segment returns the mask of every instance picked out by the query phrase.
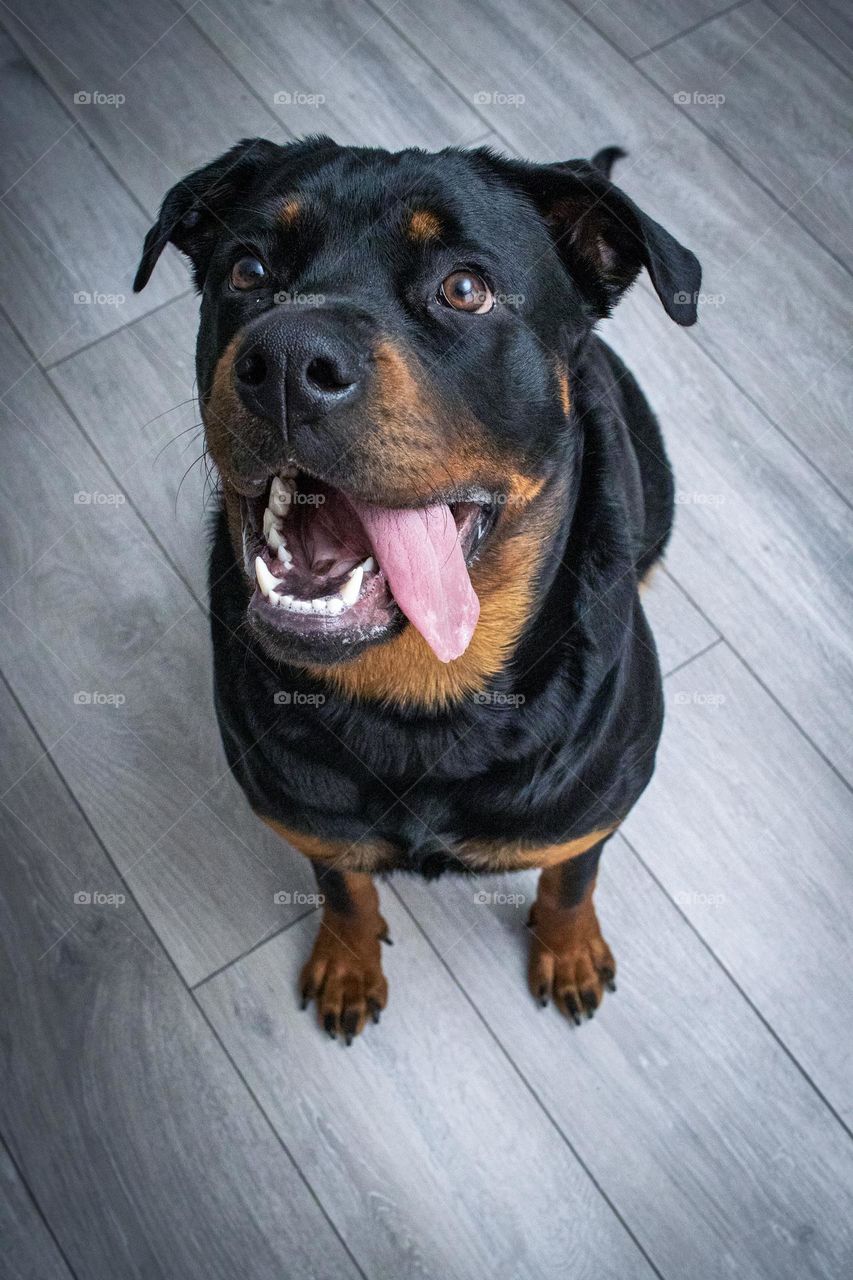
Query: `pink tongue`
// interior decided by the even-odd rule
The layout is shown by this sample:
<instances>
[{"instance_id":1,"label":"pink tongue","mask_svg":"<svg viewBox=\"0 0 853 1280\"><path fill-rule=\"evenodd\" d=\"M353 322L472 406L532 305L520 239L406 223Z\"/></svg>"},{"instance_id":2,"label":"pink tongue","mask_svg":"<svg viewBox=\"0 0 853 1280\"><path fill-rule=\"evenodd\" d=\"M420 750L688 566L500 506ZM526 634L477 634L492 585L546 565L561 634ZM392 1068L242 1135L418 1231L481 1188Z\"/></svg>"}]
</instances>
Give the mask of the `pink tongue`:
<instances>
[{"instance_id":1,"label":"pink tongue","mask_svg":"<svg viewBox=\"0 0 853 1280\"><path fill-rule=\"evenodd\" d=\"M469 644L479 616L479 602L470 581L453 516L448 506L442 503L419 509L389 509L353 502L396 601L402 611L424 638L441 661L447 662L460 656Z\"/></svg>"}]
</instances>

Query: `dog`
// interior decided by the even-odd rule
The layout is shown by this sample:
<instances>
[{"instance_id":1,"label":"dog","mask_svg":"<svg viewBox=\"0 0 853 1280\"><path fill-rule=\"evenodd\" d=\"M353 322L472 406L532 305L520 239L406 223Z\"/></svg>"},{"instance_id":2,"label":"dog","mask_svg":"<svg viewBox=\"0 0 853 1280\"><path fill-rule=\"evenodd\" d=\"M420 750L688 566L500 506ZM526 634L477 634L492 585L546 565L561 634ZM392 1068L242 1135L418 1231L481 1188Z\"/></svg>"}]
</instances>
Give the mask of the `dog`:
<instances>
[{"instance_id":1,"label":"dog","mask_svg":"<svg viewBox=\"0 0 853 1280\"><path fill-rule=\"evenodd\" d=\"M508 158L489 148L390 151L345 146L320 135L283 145L248 138L171 188L146 239L133 289L142 290L168 242L189 257L201 305L195 369L207 447L220 481L209 571L215 707L230 768L260 819L313 862L323 903L321 925L300 982L303 1008L314 1000L323 1029L348 1043L387 1005L380 944L389 938L373 877L390 871L483 873L542 868L530 922L529 987L578 1026L615 986L616 963L598 925L592 895L602 850L649 782L662 726L662 677L639 591L667 545L673 517L673 478L657 422L634 377L594 331L644 268L666 312L678 325L694 324L701 271L696 257L634 203L609 177L623 151L610 146L589 159L544 165Z\"/></svg>"}]
</instances>

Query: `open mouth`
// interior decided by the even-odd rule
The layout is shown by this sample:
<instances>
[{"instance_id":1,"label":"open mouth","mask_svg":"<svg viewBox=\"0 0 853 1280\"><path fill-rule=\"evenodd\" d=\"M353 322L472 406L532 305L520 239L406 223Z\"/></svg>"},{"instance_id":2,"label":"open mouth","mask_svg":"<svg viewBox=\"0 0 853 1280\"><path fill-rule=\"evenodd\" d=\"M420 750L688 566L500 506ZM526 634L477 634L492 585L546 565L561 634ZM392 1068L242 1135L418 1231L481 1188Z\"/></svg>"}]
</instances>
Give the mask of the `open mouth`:
<instances>
[{"instance_id":1,"label":"open mouth","mask_svg":"<svg viewBox=\"0 0 853 1280\"><path fill-rule=\"evenodd\" d=\"M409 508L385 507L359 499L290 465L270 476L260 497L241 498L244 568L256 585L249 607L250 620L276 648L288 649L307 660L328 653L346 656L401 630L405 618L420 632L438 658L445 663L461 655L469 644L479 615L479 603L467 571L495 522L496 504L484 490L474 490L425 506Z\"/></svg>"}]
</instances>

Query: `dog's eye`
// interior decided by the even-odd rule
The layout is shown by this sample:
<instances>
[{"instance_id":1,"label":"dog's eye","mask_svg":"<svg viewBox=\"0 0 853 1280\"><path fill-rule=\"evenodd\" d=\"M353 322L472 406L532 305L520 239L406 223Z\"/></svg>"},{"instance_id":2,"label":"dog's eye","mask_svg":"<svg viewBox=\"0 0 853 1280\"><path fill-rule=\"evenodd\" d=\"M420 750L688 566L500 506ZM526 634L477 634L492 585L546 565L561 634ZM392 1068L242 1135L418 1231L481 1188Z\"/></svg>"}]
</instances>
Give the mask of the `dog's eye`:
<instances>
[{"instance_id":1,"label":"dog's eye","mask_svg":"<svg viewBox=\"0 0 853 1280\"><path fill-rule=\"evenodd\" d=\"M494 304L494 296L485 281L478 275L470 271L460 270L452 273L443 280L439 292L439 299L455 310L476 314L482 314L491 310Z\"/></svg>"},{"instance_id":2,"label":"dog's eye","mask_svg":"<svg viewBox=\"0 0 853 1280\"><path fill-rule=\"evenodd\" d=\"M267 274L266 269L259 259L248 255L240 258L232 266L229 279L231 287L238 290L249 290L260 287L266 279Z\"/></svg>"}]
</instances>

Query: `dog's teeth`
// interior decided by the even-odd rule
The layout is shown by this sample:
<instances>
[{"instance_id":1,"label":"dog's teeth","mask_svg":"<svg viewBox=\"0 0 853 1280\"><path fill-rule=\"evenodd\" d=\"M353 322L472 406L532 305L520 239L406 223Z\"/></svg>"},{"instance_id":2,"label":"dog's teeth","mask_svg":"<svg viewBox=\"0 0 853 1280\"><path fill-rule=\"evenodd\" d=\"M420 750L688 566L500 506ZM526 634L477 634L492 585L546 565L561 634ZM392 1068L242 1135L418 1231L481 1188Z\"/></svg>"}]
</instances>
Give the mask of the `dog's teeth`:
<instances>
[{"instance_id":1,"label":"dog's teeth","mask_svg":"<svg viewBox=\"0 0 853 1280\"><path fill-rule=\"evenodd\" d=\"M261 557L257 556L255 560L255 571L258 585L264 597L268 598L275 588L281 585L280 580L274 577Z\"/></svg>"},{"instance_id":2,"label":"dog's teeth","mask_svg":"<svg viewBox=\"0 0 853 1280\"><path fill-rule=\"evenodd\" d=\"M269 506L265 508L263 519L263 533L265 538L268 538L270 531L276 524L277 518Z\"/></svg>"},{"instance_id":3,"label":"dog's teeth","mask_svg":"<svg viewBox=\"0 0 853 1280\"><path fill-rule=\"evenodd\" d=\"M278 518L286 518L290 512L295 486L291 479L283 479L279 476L274 476L271 483L268 509Z\"/></svg>"},{"instance_id":4,"label":"dog's teeth","mask_svg":"<svg viewBox=\"0 0 853 1280\"><path fill-rule=\"evenodd\" d=\"M362 564L361 567L365 573L376 571L376 562L372 556L366 559Z\"/></svg>"},{"instance_id":5,"label":"dog's teeth","mask_svg":"<svg viewBox=\"0 0 853 1280\"><path fill-rule=\"evenodd\" d=\"M293 558L288 548L283 536L282 536L276 551L277 558L281 563L285 569L290 569L293 565Z\"/></svg>"},{"instance_id":6,"label":"dog's teeth","mask_svg":"<svg viewBox=\"0 0 853 1280\"><path fill-rule=\"evenodd\" d=\"M343 586L341 588L339 594L345 605L350 606L354 604L358 598L361 588L364 571L364 566L360 564L353 569Z\"/></svg>"},{"instance_id":7,"label":"dog's teeth","mask_svg":"<svg viewBox=\"0 0 853 1280\"><path fill-rule=\"evenodd\" d=\"M327 597L328 601L326 610L330 615L335 616L341 613L345 607L344 602L339 595Z\"/></svg>"}]
</instances>

